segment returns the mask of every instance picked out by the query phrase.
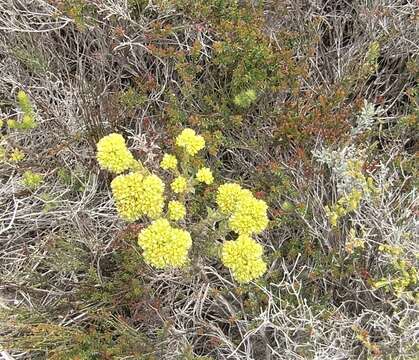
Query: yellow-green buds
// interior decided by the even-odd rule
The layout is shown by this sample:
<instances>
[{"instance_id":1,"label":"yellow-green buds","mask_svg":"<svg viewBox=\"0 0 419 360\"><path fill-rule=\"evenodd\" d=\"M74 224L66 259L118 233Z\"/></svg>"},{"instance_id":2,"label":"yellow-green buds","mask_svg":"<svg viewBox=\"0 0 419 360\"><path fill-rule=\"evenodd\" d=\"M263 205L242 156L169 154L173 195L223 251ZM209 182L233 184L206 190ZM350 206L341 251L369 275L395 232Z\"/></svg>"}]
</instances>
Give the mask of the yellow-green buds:
<instances>
[{"instance_id":1,"label":"yellow-green buds","mask_svg":"<svg viewBox=\"0 0 419 360\"><path fill-rule=\"evenodd\" d=\"M236 106L243 108L247 108L257 99L257 95L255 91L256 90L250 89L240 93L235 96L233 101Z\"/></svg>"},{"instance_id":2,"label":"yellow-green buds","mask_svg":"<svg viewBox=\"0 0 419 360\"><path fill-rule=\"evenodd\" d=\"M22 161L25 156L24 152L22 150L15 148L10 155L10 161L18 163L16 162L18 162Z\"/></svg>"},{"instance_id":3,"label":"yellow-green buds","mask_svg":"<svg viewBox=\"0 0 419 360\"><path fill-rule=\"evenodd\" d=\"M7 121L7 125L9 129L14 129L18 127L18 125L16 119L8 119Z\"/></svg>"},{"instance_id":4,"label":"yellow-green buds","mask_svg":"<svg viewBox=\"0 0 419 360\"><path fill-rule=\"evenodd\" d=\"M33 110L32 105L28 96L24 91L20 90L17 95L17 99L20 107L23 113L23 117L21 123L19 124L15 123L15 127L26 130L36 128L37 124L35 120L35 115Z\"/></svg>"},{"instance_id":5,"label":"yellow-green buds","mask_svg":"<svg viewBox=\"0 0 419 360\"><path fill-rule=\"evenodd\" d=\"M25 187L33 190L39 187L43 181L43 177L41 174L35 173L29 170L24 172L22 180L22 183Z\"/></svg>"}]
</instances>

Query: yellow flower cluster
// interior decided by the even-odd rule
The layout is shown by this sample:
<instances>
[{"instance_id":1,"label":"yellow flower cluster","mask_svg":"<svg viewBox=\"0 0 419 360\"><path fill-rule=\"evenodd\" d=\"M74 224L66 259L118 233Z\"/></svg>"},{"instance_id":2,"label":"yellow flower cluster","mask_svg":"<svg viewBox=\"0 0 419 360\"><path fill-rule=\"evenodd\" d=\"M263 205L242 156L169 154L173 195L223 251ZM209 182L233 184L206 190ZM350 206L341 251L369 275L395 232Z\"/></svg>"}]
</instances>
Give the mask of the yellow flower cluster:
<instances>
[{"instance_id":1,"label":"yellow flower cluster","mask_svg":"<svg viewBox=\"0 0 419 360\"><path fill-rule=\"evenodd\" d=\"M164 154L163 158L160 164L161 168L165 170L172 170L176 169L178 162L177 158L173 155L169 154Z\"/></svg>"},{"instance_id":2,"label":"yellow flower cluster","mask_svg":"<svg viewBox=\"0 0 419 360\"><path fill-rule=\"evenodd\" d=\"M177 136L176 141L176 145L185 148L186 152L190 155L193 156L197 154L199 150L200 150L205 147L205 142L204 138L200 135L197 135L193 129L187 128L182 131L180 135Z\"/></svg>"},{"instance_id":3,"label":"yellow flower cluster","mask_svg":"<svg viewBox=\"0 0 419 360\"><path fill-rule=\"evenodd\" d=\"M247 196L250 192L241 188L240 184L230 183L225 183L227 184L220 185L217 192L216 199L217 204L223 214L231 214L235 209L237 205L239 198Z\"/></svg>"},{"instance_id":4,"label":"yellow flower cluster","mask_svg":"<svg viewBox=\"0 0 419 360\"><path fill-rule=\"evenodd\" d=\"M246 283L262 275L266 270L266 264L262 258L263 248L249 235L261 233L268 225L267 208L267 204L262 200L257 200L249 190L242 189L240 185L232 183L228 183L221 185L218 189L216 199L217 204L222 213L229 216L228 223L229 228L239 234L238 238L234 241L228 241L224 243L222 250L222 260L223 264L232 270L234 278L241 283Z\"/></svg>"},{"instance_id":5,"label":"yellow flower cluster","mask_svg":"<svg viewBox=\"0 0 419 360\"><path fill-rule=\"evenodd\" d=\"M126 146L125 141L122 135L116 133L112 133L100 139L97 145L97 160L101 168L119 174L131 168L136 160L133 157L133 156Z\"/></svg>"},{"instance_id":6,"label":"yellow flower cluster","mask_svg":"<svg viewBox=\"0 0 419 360\"><path fill-rule=\"evenodd\" d=\"M140 218L143 213L141 204L142 184L143 177L140 173L136 172L126 175L118 175L111 183L111 187L113 195L119 215L125 220L130 221L134 221Z\"/></svg>"},{"instance_id":7,"label":"yellow flower cluster","mask_svg":"<svg viewBox=\"0 0 419 360\"><path fill-rule=\"evenodd\" d=\"M214 180L213 175L211 171L208 167L204 167L200 169L199 169L196 175L197 180L208 185L212 184Z\"/></svg>"},{"instance_id":8,"label":"yellow flower cluster","mask_svg":"<svg viewBox=\"0 0 419 360\"><path fill-rule=\"evenodd\" d=\"M187 180L186 178L182 176L178 176L178 177L174 179L174 180L171 184L171 188L173 192L178 193L182 193L186 191L187 187Z\"/></svg>"},{"instance_id":9,"label":"yellow flower cluster","mask_svg":"<svg viewBox=\"0 0 419 360\"><path fill-rule=\"evenodd\" d=\"M231 229L239 234L251 235L252 234L257 234L261 232L266 228L268 224L267 209L267 204L263 200L259 200L253 197L245 196L238 201L237 206L235 210L231 216L229 220L229 226Z\"/></svg>"},{"instance_id":10,"label":"yellow flower cluster","mask_svg":"<svg viewBox=\"0 0 419 360\"><path fill-rule=\"evenodd\" d=\"M186 264L188 260L188 252L192 244L191 236L187 231L175 228L171 226L168 220L164 219L158 219L145 229L141 231L138 237L138 244L144 250L143 255L146 262L151 265L157 268L180 267Z\"/></svg>"},{"instance_id":11,"label":"yellow flower cluster","mask_svg":"<svg viewBox=\"0 0 419 360\"><path fill-rule=\"evenodd\" d=\"M240 283L247 283L261 276L266 270L267 266L263 259L262 260L263 250L262 246L248 236L246 235L240 235L235 241L228 241L223 244L221 257L223 264L231 270L235 279Z\"/></svg>"},{"instance_id":12,"label":"yellow flower cluster","mask_svg":"<svg viewBox=\"0 0 419 360\"><path fill-rule=\"evenodd\" d=\"M257 234L263 231L268 226L267 205L263 200L256 199L249 190L242 189L240 185L232 183L227 183L220 186L217 192L216 201L221 211L222 212L227 215L231 215L229 219L229 225L231 229L239 234L247 234L245 235Z\"/></svg>"},{"instance_id":13,"label":"yellow flower cluster","mask_svg":"<svg viewBox=\"0 0 419 360\"><path fill-rule=\"evenodd\" d=\"M147 215L152 218L157 218L161 215L164 204L164 183L155 175L146 176L145 178L138 172L125 175L119 175L112 181L111 186L117 209L120 216L127 221L136 221L143 215Z\"/></svg>"},{"instance_id":14,"label":"yellow flower cluster","mask_svg":"<svg viewBox=\"0 0 419 360\"><path fill-rule=\"evenodd\" d=\"M138 234L138 244L142 249L145 262L157 268L180 267L188 263L188 252L192 245L192 241L189 231L172 227L171 222L182 220L186 215L186 207L181 201L173 200L168 202L167 207L166 218L162 218L165 205L164 183L157 175L149 175L140 162L136 161L126 146L124 139L121 135L115 133L104 137L97 143L97 159L101 168L109 170L119 175L110 183L117 210L121 218L127 221L135 221L146 215L155 220ZM230 269L235 279L241 283L246 283L261 276L266 271L267 265L262 259L263 247L250 237L251 235L261 233L268 225L267 205L264 201L256 199L251 192L234 183L227 183L218 188L216 200L220 212L213 211L217 218L222 214L230 229L239 235L236 240L225 242L222 249L222 263ZM178 174L178 160L174 155L164 154L159 166L165 170L174 170L177 176L170 184L171 190L178 195L188 191L193 192L192 183L200 182L209 185L215 181L210 167L202 167L195 174L195 180L191 181L187 175L189 168L182 174ZM185 129L176 139L176 144L184 148L187 154L194 156L205 146L205 140L191 129ZM127 169L131 172L123 174Z\"/></svg>"},{"instance_id":15,"label":"yellow flower cluster","mask_svg":"<svg viewBox=\"0 0 419 360\"><path fill-rule=\"evenodd\" d=\"M180 202L175 200L168 202L168 216L170 220L176 221L180 220L184 218L186 214L186 210L185 205Z\"/></svg>"},{"instance_id":16,"label":"yellow flower cluster","mask_svg":"<svg viewBox=\"0 0 419 360\"><path fill-rule=\"evenodd\" d=\"M28 114L32 112L33 111L31 103L28 96L24 91L20 90L17 95L17 97L20 107L23 112Z\"/></svg>"},{"instance_id":17,"label":"yellow flower cluster","mask_svg":"<svg viewBox=\"0 0 419 360\"><path fill-rule=\"evenodd\" d=\"M142 186L142 196L141 200L144 214L148 216L153 219L160 217L162 213L164 205L164 190L165 186L161 179L156 175L149 175L144 178Z\"/></svg>"}]
</instances>

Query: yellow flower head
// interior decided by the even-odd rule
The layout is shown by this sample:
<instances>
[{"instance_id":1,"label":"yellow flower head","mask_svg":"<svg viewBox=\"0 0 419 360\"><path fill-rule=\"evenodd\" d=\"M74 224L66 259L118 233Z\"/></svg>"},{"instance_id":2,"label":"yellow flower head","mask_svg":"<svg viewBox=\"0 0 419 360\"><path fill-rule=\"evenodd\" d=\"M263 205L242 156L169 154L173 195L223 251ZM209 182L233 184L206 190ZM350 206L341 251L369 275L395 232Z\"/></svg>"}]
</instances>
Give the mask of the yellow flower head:
<instances>
[{"instance_id":1,"label":"yellow flower head","mask_svg":"<svg viewBox=\"0 0 419 360\"><path fill-rule=\"evenodd\" d=\"M151 265L157 268L180 267L186 264L188 260L188 252L192 244L192 240L190 235L187 231L171 227L170 222L166 219L158 219L145 229L141 231L138 237L138 244L144 250L143 255L146 262Z\"/></svg>"},{"instance_id":2,"label":"yellow flower head","mask_svg":"<svg viewBox=\"0 0 419 360\"><path fill-rule=\"evenodd\" d=\"M175 201L170 201L168 204L168 216L170 220L176 221L180 220L184 218L186 214L186 210L185 206L181 202L174 200Z\"/></svg>"},{"instance_id":3,"label":"yellow flower head","mask_svg":"<svg viewBox=\"0 0 419 360\"><path fill-rule=\"evenodd\" d=\"M142 184L143 176L139 172L129 173L131 174L117 176L111 183L111 187L117 210L121 218L130 222L138 220L143 215L142 198L142 191L143 187Z\"/></svg>"},{"instance_id":4,"label":"yellow flower head","mask_svg":"<svg viewBox=\"0 0 419 360\"><path fill-rule=\"evenodd\" d=\"M149 175L144 178L142 186L141 203L143 212L151 218L153 219L157 218L161 216L164 205L164 183L158 176L154 175Z\"/></svg>"},{"instance_id":5,"label":"yellow flower head","mask_svg":"<svg viewBox=\"0 0 419 360\"><path fill-rule=\"evenodd\" d=\"M199 150L201 150L205 145L205 141L203 137L199 135L196 135L195 131L193 129L187 128L182 131L180 135L177 136L176 141L176 145L185 148L186 152L190 155L193 156L197 154Z\"/></svg>"},{"instance_id":6,"label":"yellow flower head","mask_svg":"<svg viewBox=\"0 0 419 360\"><path fill-rule=\"evenodd\" d=\"M248 236L246 235L241 235L234 241L227 241L223 244L221 258L223 264L231 270L235 279L240 283L247 283L261 276L266 270L267 266L262 258L263 250L262 246Z\"/></svg>"},{"instance_id":7,"label":"yellow flower head","mask_svg":"<svg viewBox=\"0 0 419 360\"><path fill-rule=\"evenodd\" d=\"M196 175L197 180L200 182L202 182L208 185L212 184L214 180L213 175L210 169L206 167L199 169Z\"/></svg>"},{"instance_id":8,"label":"yellow flower head","mask_svg":"<svg viewBox=\"0 0 419 360\"><path fill-rule=\"evenodd\" d=\"M112 181L111 186L116 205L118 212L122 219L132 222L138 220L141 216L146 215L153 219L161 216L164 204L164 185L160 178L155 175L151 175L144 178L139 172L135 172L125 175L119 175Z\"/></svg>"},{"instance_id":9,"label":"yellow flower head","mask_svg":"<svg viewBox=\"0 0 419 360\"><path fill-rule=\"evenodd\" d=\"M101 168L119 174L126 170L130 169L133 164L135 160L133 156L126 146L125 141L122 135L116 133L112 133L100 139L97 145L97 160Z\"/></svg>"},{"instance_id":10,"label":"yellow flower head","mask_svg":"<svg viewBox=\"0 0 419 360\"><path fill-rule=\"evenodd\" d=\"M267 204L263 200L259 200L253 197L247 196L240 198L235 209L228 222L231 229L239 234L249 235L253 234L257 234L265 230L268 224L267 209Z\"/></svg>"},{"instance_id":11,"label":"yellow flower head","mask_svg":"<svg viewBox=\"0 0 419 360\"><path fill-rule=\"evenodd\" d=\"M169 154L164 154L163 158L160 164L161 168L162 168L165 170L172 170L176 169L178 162L177 158L173 155Z\"/></svg>"},{"instance_id":12,"label":"yellow flower head","mask_svg":"<svg viewBox=\"0 0 419 360\"><path fill-rule=\"evenodd\" d=\"M178 177L174 179L174 180L171 184L171 189L176 193L182 193L186 191L187 187L187 180L186 178L182 176L178 176Z\"/></svg>"},{"instance_id":13,"label":"yellow flower head","mask_svg":"<svg viewBox=\"0 0 419 360\"><path fill-rule=\"evenodd\" d=\"M239 184L231 183L227 183L219 186L216 197L216 201L221 211L225 214L231 214L235 209L239 200L240 199L246 197L251 197L253 196L249 190L242 189Z\"/></svg>"}]
</instances>

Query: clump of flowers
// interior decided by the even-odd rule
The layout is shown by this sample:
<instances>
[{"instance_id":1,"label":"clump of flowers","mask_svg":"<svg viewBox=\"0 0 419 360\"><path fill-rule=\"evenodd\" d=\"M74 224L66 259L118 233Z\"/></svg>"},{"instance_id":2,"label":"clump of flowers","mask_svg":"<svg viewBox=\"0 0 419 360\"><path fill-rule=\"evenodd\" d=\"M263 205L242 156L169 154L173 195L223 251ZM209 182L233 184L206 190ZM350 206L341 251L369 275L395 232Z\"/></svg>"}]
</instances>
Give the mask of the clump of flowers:
<instances>
[{"instance_id":1,"label":"clump of flowers","mask_svg":"<svg viewBox=\"0 0 419 360\"><path fill-rule=\"evenodd\" d=\"M154 175L150 175L145 177L139 172L134 172L126 175L119 175L112 181L111 186L118 213L124 220L132 222L138 220L141 216L146 215L153 219L160 217L164 206L164 184L158 176Z\"/></svg>"},{"instance_id":2,"label":"clump of flowers","mask_svg":"<svg viewBox=\"0 0 419 360\"><path fill-rule=\"evenodd\" d=\"M188 252L192 244L192 240L190 234L185 230L174 228L170 225L169 221L165 219L158 219L145 229L141 231L138 237L138 244L144 250L143 255L146 262L151 265L157 268L178 267L184 266L188 260Z\"/></svg>"},{"instance_id":3,"label":"clump of flowers","mask_svg":"<svg viewBox=\"0 0 419 360\"><path fill-rule=\"evenodd\" d=\"M175 200L168 202L168 218L171 220L176 221L180 220L184 218L186 214L186 209L183 203L180 202L176 200Z\"/></svg>"},{"instance_id":4,"label":"clump of flowers","mask_svg":"<svg viewBox=\"0 0 419 360\"><path fill-rule=\"evenodd\" d=\"M196 175L196 179L200 182L204 183L208 185L212 184L214 180L213 175L211 171L208 167L204 167L200 169L199 169Z\"/></svg>"},{"instance_id":5,"label":"clump of flowers","mask_svg":"<svg viewBox=\"0 0 419 360\"><path fill-rule=\"evenodd\" d=\"M111 183L111 187L117 210L122 219L132 222L138 220L143 214L143 210L141 198L143 186L142 185L143 175L138 172L117 176Z\"/></svg>"},{"instance_id":6,"label":"clump of flowers","mask_svg":"<svg viewBox=\"0 0 419 360\"><path fill-rule=\"evenodd\" d=\"M164 154L163 158L160 164L161 168L165 170L175 170L177 167L178 162L177 158L173 155L169 154Z\"/></svg>"},{"instance_id":7,"label":"clump of flowers","mask_svg":"<svg viewBox=\"0 0 419 360\"><path fill-rule=\"evenodd\" d=\"M269 221L267 215L267 204L262 200L256 199L251 192L234 183L227 183L220 186L217 192L216 201L222 214L228 217L227 223L229 228L240 236L234 241L229 241L224 244L222 254L222 258L223 264L231 269L234 277L238 282L245 283L255 279L262 275L266 269L266 265L262 259L262 248L256 241L250 238L251 235L260 233L266 229ZM252 250L256 254L252 258Z\"/></svg>"},{"instance_id":8,"label":"clump of flowers","mask_svg":"<svg viewBox=\"0 0 419 360\"><path fill-rule=\"evenodd\" d=\"M263 231L268 226L267 205L263 200L256 199L250 191L246 189L242 189L240 185L233 183L227 183L219 186L217 193L216 201L222 213L230 216L228 223L231 229L239 234L257 234Z\"/></svg>"},{"instance_id":9,"label":"clump of flowers","mask_svg":"<svg viewBox=\"0 0 419 360\"><path fill-rule=\"evenodd\" d=\"M205 145L205 140L192 129L185 129L176 139L176 145L183 148L184 154L178 158L186 160L178 167L178 159L173 155L166 153L160 163L161 169L173 171L165 174L165 179L170 182L170 188L182 201L174 199L167 202L167 212L163 213L166 204L165 191L165 182L159 177L143 167L140 161L135 160L127 148L123 137L118 134L111 134L101 139L98 144L97 158L101 167L118 175L110 183L117 210L122 219L132 222L147 217L154 221L139 233L138 242L143 251L144 260L149 264L160 269L185 266L188 262L188 252L192 245L192 239L188 230L173 227L170 222L185 220L181 224L189 227L201 237L203 226L215 220L223 222L221 229L238 233L238 239L224 243L221 258L223 264L231 270L234 278L241 283L247 283L259 277L266 271L267 265L262 259L263 247L250 237L261 232L268 226L267 207L265 202L254 197L251 191L242 188L239 184L227 183L219 186L216 196L217 210L208 208L207 218L200 220L195 225L187 221L197 217L186 218L187 212L184 201L202 189L193 189L197 183L209 185L214 184L214 175L209 167L194 168L193 162L188 161L188 156L195 156ZM194 173L195 179L189 180ZM129 169L129 173L121 174Z\"/></svg>"},{"instance_id":10,"label":"clump of flowers","mask_svg":"<svg viewBox=\"0 0 419 360\"><path fill-rule=\"evenodd\" d=\"M182 193L186 191L188 185L186 177L180 176L176 178L175 178L173 182L171 184L171 188L174 193Z\"/></svg>"},{"instance_id":11,"label":"clump of flowers","mask_svg":"<svg viewBox=\"0 0 419 360\"><path fill-rule=\"evenodd\" d=\"M231 229L239 234L251 235L252 234L257 234L263 231L268 226L267 205L263 200L259 200L253 197L245 196L238 201L235 209L228 222Z\"/></svg>"},{"instance_id":12,"label":"clump of flowers","mask_svg":"<svg viewBox=\"0 0 419 360\"><path fill-rule=\"evenodd\" d=\"M231 214L235 209L237 205L239 199L249 195L249 193L251 197L251 193L246 190L242 189L242 188L239 184L231 183L227 183L220 186L217 191L216 200L218 206L222 213L227 214Z\"/></svg>"},{"instance_id":13,"label":"clump of flowers","mask_svg":"<svg viewBox=\"0 0 419 360\"><path fill-rule=\"evenodd\" d=\"M202 149L203 149L205 145L205 141L203 137L201 135L197 135L193 129L188 128L183 130L181 134L176 138L176 143L179 147L183 147L189 155L194 156Z\"/></svg>"},{"instance_id":14,"label":"clump of flowers","mask_svg":"<svg viewBox=\"0 0 419 360\"><path fill-rule=\"evenodd\" d=\"M164 189L165 187L163 182L158 176L153 174L145 177L143 181L141 193L141 199L142 207L144 214L148 216L153 219L160 217L162 213L164 205L165 198L164 197Z\"/></svg>"},{"instance_id":15,"label":"clump of flowers","mask_svg":"<svg viewBox=\"0 0 419 360\"><path fill-rule=\"evenodd\" d=\"M29 170L24 172L22 180L22 184L27 188L34 190L36 189L42 184L43 180L43 175L38 173L35 173Z\"/></svg>"},{"instance_id":16,"label":"clump of flowers","mask_svg":"<svg viewBox=\"0 0 419 360\"><path fill-rule=\"evenodd\" d=\"M241 283L247 283L261 276L266 271L267 265L262 259L263 249L261 245L247 235L240 235L235 241L227 241L223 244L221 257L223 264L231 270L235 279Z\"/></svg>"},{"instance_id":17,"label":"clump of flowers","mask_svg":"<svg viewBox=\"0 0 419 360\"><path fill-rule=\"evenodd\" d=\"M126 146L125 141L122 135L116 133L112 133L100 139L97 145L97 160L101 168L112 172L116 174L119 174L131 168L134 164L135 160L132 154Z\"/></svg>"}]
</instances>

